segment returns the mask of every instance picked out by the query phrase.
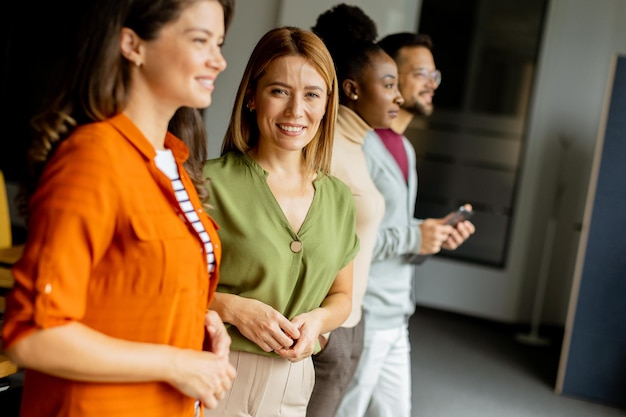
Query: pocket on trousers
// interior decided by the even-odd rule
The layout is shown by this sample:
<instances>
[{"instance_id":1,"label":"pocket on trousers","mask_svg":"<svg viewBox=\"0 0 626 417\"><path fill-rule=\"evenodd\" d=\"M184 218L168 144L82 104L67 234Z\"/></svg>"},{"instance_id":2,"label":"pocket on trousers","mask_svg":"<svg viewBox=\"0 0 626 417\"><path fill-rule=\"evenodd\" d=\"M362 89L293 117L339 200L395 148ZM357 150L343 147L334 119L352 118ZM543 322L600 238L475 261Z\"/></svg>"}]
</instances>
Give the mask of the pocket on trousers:
<instances>
[{"instance_id":1,"label":"pocket on trousers","mask_svg":"<svg viewBox=\"0 0 626 417\"><path fill-rule=\"evenodd\" d=\"M289 374L284 388L283 397L280 407L280 413L287 416L295 414L300 415L304 415L308 403L312 393L315 380L314 367L310 357L299 362L290 364Z\"/></svg>"}]
</instances>

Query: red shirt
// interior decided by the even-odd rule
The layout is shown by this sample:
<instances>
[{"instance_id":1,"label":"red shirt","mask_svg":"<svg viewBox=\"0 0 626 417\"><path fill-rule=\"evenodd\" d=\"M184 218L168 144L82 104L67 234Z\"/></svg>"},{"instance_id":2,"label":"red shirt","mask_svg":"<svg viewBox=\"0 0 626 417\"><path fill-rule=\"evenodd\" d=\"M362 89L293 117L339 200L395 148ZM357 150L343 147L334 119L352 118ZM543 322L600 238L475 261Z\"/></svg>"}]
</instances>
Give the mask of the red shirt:
<instances>
[{"instance_id":1,"label":"red shirt","mask_svg":"<svg viewBox=\"0 0 626 417\"><path fill-rule=\"evenodd\" d=\"M387 149L395 159L404 177L406 182L408 182L408 161L403 142L403 136L390 129L374 129Z\"/></svg>"},{"instance_id":2,"label":"red shirt","mask_svg":"<svg viewBox=\"0 0 626 417\"><path fill-rule=\"evenodd\" d=\"M8 297L3 332L5 349L36 329L48 328L76 321L115 338L201 350L204 336L204 315L213 296L218 278L217 273L209 277L204 246L181 212L170 181L154 164L155 150L131 121L121 114L108 120L79 127L59 147L47 165L37 190L30 203L31 213L24 255L14 267L15 285ZM110 417L163 416L192 416L194 400L185 396L168 384L160 382L136 383L87 383L55 377L27 369L20 414L27 417L50 416ZM186 145L169 133L164 144L173 151L185 187L213 243L218 271L221 249L215 225L204 211L193 186L182 165L188 154Z\"/></svg>"}]
</instances>

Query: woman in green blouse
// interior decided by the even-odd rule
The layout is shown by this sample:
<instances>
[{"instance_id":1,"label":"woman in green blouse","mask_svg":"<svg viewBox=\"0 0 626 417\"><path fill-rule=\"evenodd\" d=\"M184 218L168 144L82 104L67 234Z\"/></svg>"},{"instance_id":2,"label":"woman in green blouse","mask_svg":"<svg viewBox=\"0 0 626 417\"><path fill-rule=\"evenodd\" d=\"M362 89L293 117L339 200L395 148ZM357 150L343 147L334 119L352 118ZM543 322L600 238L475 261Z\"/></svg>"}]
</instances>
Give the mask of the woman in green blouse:
<instances>
[{"instance_id":1,"label":"woman in green blouse","mask_svg":"<svg viewBox=\"0 0 626 417\"><path fill-rule=\"evenodd\" d=\"M355 210L351 192L344 183L329 175L330 161L338 97L336 76L332 59L322 41L309 31L286 27L269 31L258 43L250 58L238 91L230 123L222 148L222 157L205 162L204 174L212 181L209 187L213 209L210 213L219 225L223 251L220 283L212 306L227 324L232 341L230 358L238 373L232 388L215 410L207 410L208 416L270 416L303 417L315 381L311 355L319 350L318 336L340 326L350 313L352 284L352 262L360 247L355 232Z\"/></svg>"}]
</instances>

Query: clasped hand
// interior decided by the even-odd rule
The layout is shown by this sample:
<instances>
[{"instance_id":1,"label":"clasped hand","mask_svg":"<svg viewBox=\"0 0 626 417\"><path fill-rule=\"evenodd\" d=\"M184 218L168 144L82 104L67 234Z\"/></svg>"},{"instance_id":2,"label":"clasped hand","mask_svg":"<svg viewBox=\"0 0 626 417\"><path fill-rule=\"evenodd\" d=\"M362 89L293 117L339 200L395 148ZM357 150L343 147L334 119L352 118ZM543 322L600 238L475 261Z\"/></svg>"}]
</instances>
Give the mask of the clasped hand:
<instances>
[{"instance_id":1,"label":"clasped hand","mask_svg":"<svg viewBox=\"0 0 626 417\"><path fill-rule=\"evenodd\" d=\"M320 331L320 325L311 314L304 313L289 320L274 308L260 301L252 299L246 299L244 308L240 309L237 318L237 322L233 323L244 336L255 343L266 352L274 352L286 359L296 362L311 356L314 351Z\"/></svg>"}]
</instances>

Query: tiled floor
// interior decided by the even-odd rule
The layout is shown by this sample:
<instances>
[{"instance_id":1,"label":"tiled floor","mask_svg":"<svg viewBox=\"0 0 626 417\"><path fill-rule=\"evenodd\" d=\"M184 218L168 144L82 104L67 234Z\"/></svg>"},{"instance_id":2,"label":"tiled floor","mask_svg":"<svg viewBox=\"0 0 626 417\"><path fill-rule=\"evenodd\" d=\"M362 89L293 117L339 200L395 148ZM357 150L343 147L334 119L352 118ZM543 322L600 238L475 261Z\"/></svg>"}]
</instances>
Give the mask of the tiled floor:
<instances>
[{"instance_id":1,"label":"tiled floor","mask_svg":"<svg viewBox=\"0 0 626 417\"><path fill-rule=\"evenodd\" d=\"M626 417L626 411L604 405L558 395L554 392L562 337L561 329L542 329L542 336L547 336L552 342L549 346L539 347L521 344L514 339L522 329L518 327L425 308L418 308L410 323L410 334L412 346L413 404L413 417Z\"/></svg>"}]
</instances>

